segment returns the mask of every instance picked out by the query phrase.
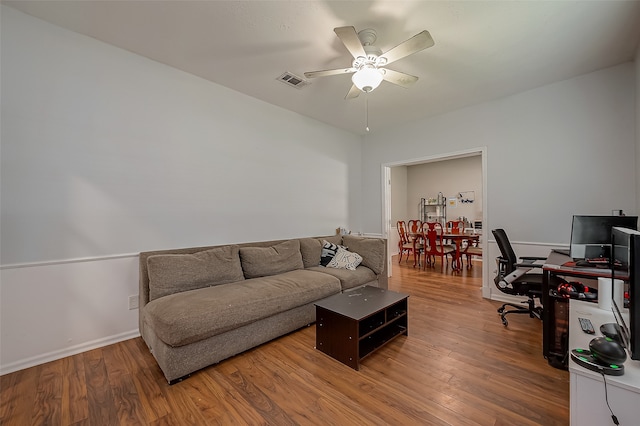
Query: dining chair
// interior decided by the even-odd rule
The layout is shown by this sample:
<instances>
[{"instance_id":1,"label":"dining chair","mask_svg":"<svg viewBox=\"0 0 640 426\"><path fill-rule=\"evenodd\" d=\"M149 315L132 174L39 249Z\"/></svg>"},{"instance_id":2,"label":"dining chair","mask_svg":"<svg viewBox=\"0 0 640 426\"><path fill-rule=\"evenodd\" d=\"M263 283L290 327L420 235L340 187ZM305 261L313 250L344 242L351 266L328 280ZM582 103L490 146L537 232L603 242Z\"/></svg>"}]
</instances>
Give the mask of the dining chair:
<instances>
[{"instance_id":1,"label":"dining chair","mask_svg":"<svg viewBox=\"0 0 640 426\"><path fill-rule=\"evenodd\" d=\"M407 238L406 236L406 232L407 226L405 221L400 220L398 221L397 222L397 230L399 238L398 243L399 256L400 260L400 262L403 254L403 247L405 243Z\"/></svg>"},{"instance_id":2,"label":"dining chair","mask_svg":"<svg viewBox=\"0 0 640 426\"><path fill-rule=\"evenodd\" d=\"M440 222L433 221L429 221L427 222L423 222L427 224L429 230L430 229L434 229L435 225L439 223Z\"/></svg>"},{"instance_id":3,"label":"dining chair","mask_svg":"<svg viewBox=\"0 0 640 426\"><path fill-rule=\"evenodd\" d=\"M423 250L424 260L423 264L425 269L427 266L431 266L432 262L431 263L431 258L427 253L430 247L428 237L428 231L433 229L440 222L430 221L424 221L422 227L422 241L424 242L425 246Z\"/></svg>"},{"instance_id":4,"label":"dining chair","mask_svg":"<svg viewBox=\"0 0 640 426\"><path fill-rule=\"evenodd\" d=\"M454 220L456 221L448 221L446 224L447 230L452 233L456 234L463 233L465 224L464 221Z\"/></svg>"},{"instance_id":5,"label":"dining chair","mask_svg":"<svg viewBox=\"0 0 640 426\"><path fill-rule=\"evenodd\" d=\"M409 233L414 234L418 234L421 232L422 222L421 220L409 220L408 223L408 227Z\"/></svg>"},{"instance_id":6,"label":"dining chair","mask_svg":"<svg viewBox=\"0 0 640 426\"><path fill-rule=\"evenodd\" d=\"M413 244L415 239L415 246L420 245L419 250L417 246L416 252L414 256L414 261L415 259L414 266L419 262L419 254L423 248L421 244L423 240L422 239L421 231L422 221L420 220L409 220L407 225L408 229L408 233L409 241Z\"/></svg>"},{"instance_id":7,"label":"dining chair","mask_svg":"<svg viewBox=\"0 0 640 426\"><path fill-rule=\"evenodd\" d=\"M475 256L482 258L482 249L479 245L479 240L473 240L466 245L461 252L461 257L466 257L467 261L467 268L472 268L472 257Z\"/></svg>"},{"instance_id":8,"label":"dining chair","mask_svg":"<svg viewBox=\"0 0 640 426\"><path fill-rule=\"evenodd\" d=\"M397 226L399 237L398 250L399 248L399 263L401 262L403 254L406 253L407 255L407 259L409 258L409 254L414 254L415 258L414 247L414 243L409 237L406 223L403 221L398 221ZM415 250L422 250L422 244L416 241L415 246Z\"/></svg>"},{"instance_id":9,"label":"dining chair","mask_svg":"<svg viewBox=\"0 0 640 426\"><path fill-rule=\"evenodd\" d=\"M440 223L437 222L433 224L433 229L428 229L427 234L427 238L428 250L425 250L425 265L433 265L435 268L435 258L440 256L441 266L441 270L444 266L444 262L448 263L448 255L452 255L452 262L455 262L455 256L456 250L453 245L444 243L442 237L444 230Z\"/></svg>"},{"instance_id":10,"label":"dining chair","mask_svg":"<svg viewBox=\"0 0 640 426\"><path fill-rule=\"evenodd\" d=\"M421 228L419 233L422 244L421 250L418 254L418 258L424 258L422 264L425 269L428 265L429 267L430 260L427 254L429 250L428 233L429 229L432 229L432 223L424 221L426 222L422 222Z\"/></svg>"}]
</instances>

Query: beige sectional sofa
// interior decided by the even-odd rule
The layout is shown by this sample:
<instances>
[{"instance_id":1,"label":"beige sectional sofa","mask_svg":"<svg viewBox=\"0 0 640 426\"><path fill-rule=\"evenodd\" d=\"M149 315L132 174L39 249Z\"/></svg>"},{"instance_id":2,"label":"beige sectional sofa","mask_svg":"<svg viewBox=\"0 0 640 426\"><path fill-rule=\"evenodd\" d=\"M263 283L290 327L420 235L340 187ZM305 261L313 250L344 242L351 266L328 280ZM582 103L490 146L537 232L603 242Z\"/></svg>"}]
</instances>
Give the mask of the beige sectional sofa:
<instances>
[{"instance_id":1,"label":"beige sectional sofa","mask_svg":"<svg viewBox=\"0 0 640 426\"><path fill-rule=\"evenodd\" d=\"M330 237L307 238L145 252L140 253L140 288L139 325L141 335L156 359L167 380L172 383L193 372L315 322L314 302L331 295L366 285L387 288L386 255L386 240L374 238L335 235ZM344 246L362 257L362 262L353 270L320 266L323 241Z\"/></svg>"}]
</instances>

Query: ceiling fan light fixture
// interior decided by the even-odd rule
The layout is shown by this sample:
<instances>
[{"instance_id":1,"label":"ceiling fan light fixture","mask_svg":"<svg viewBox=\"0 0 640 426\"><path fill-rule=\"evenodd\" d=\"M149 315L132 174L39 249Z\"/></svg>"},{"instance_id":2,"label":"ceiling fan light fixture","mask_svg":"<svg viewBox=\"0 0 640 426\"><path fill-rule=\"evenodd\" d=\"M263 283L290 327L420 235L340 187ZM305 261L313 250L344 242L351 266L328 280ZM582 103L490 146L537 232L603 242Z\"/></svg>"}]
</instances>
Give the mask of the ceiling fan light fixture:
<instances>
[{"instance_id":1,"label":"ceiling fan light fixture","mask_svg":"<svg viewBox=\"0 0 640 426\"><path fill-rule=\"evenodd\" d=\"M381 73L377 68L369 66L365 66L353 74L352 79L353 84L359 89L364 92L368 92L372 91L379 86L383 79L383 75Z\"/></svg>"}]
</instances>

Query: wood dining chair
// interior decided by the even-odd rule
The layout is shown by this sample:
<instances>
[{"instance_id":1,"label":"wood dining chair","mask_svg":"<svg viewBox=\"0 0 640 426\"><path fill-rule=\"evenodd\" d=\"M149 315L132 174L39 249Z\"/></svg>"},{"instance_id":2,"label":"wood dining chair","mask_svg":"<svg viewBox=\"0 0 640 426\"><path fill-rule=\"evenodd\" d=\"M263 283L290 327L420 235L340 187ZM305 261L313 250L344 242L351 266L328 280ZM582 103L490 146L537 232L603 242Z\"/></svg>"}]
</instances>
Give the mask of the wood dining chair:
<instances>
[{"instance_id":1,"label":"wood dining chair","mask_svg":"<svg viewBox=\"0 0 640 426\"><path fill-rule=\"evenodd\" d=\"M422 221L420 220L409 220L408 223L408 229L410 234L419 234L421 231L422 225Z\"/></svg>"},{"instance_id":2,"label":"wood dining chair","mask_svg":"<svg viewBox=\"0 0 640 426\"><path fill-rule=\"evenodd\" d=\"M479 245L479 240L474 240L466 245L462 251L461 249L461 257L466 257L467 261L467 268L472 268L472 257L475 256L482 258L482 253L483 255L482 249Z\"/></svg>"},{"instance_id":3,"label":"wood dining chair","mask_svg":"<svg viewBox=\"0 0 640 426\"><path fill-rule=\"evenodd\" d=\"M415 258L417 253L413 251L415 247L416 252L417 251L422 249L422 244L419 242L415 242L410 239L409 236L406 223L403 221L398 221L397 226L399 237L398 250L399 248L399 263L401 262L403 254L406 253L407 255L407 259L409 258L409 254L413 254Z\"/></svg>"},{"instance_id":4,"label":"wood dining chair","mask_svg":"<svg viewBox=\"0 0 640 426\"><path fill-rule=\"evenodd\" d=\"M433 230L437 222L427 221L422 222L421 231L421 238L424 245L423 249L421 254L423 259L422 264L423 268L431 266L431 258L428 254L429 248L430 247L428 237L428 231Z\"/></svg>"},{"instance_id":5,"label":"wood dining chair","mask_svg":"<svg viewBox=\"0 0 640 426\"><path fill-rule=\"evenodd\" d=\"M464 221L454 220L456 221L448 221L446 224L447 229L450 233L459 234L464 232L464 229L465 225Z\"/></svg>"},{"instance_id":6,"label":"wood dining chair","mask_svg":"<svg viewBox=\"0 0 640 426\"><path fill-rule=\"evenodd\" d=\"M448 255L452 256L452 262L455 262L455 256L456 250L454 246L450 244L445 244L442 238L444 230L440 223L437 222L433 224L433 229L427 229L427 239L428 250L425 250L425 260L424 264L435 267L435 258L440 256L441 268L443 270L445 260L448 266Z\"/></svg>"},{"instance_id":7,"label":"wood dining chair","mask_svg":"<svg viewBox=\"0 0 640 426\"><path fill-rule=\"evenodd\" d=\"M440 222L433 221L429 221L427 222L423 222L427 225L428 229L434 229L435 225L439 223Z\"/></svg>"}]
</instances>

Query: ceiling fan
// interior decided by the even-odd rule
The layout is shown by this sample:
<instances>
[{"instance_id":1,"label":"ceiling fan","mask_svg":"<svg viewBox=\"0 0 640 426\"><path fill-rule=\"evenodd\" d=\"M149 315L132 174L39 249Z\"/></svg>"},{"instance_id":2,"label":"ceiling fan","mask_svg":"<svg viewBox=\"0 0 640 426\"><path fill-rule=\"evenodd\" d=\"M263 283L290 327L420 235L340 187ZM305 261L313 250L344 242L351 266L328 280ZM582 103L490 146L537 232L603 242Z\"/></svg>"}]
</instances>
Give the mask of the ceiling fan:
<instances>
[{"instance_id":1,"label":"ceiling fan","mask_svg":"<svg viewBox=\"0 0 640 426\"><path fill-rule=\"evenodd\" d=\"M344 99L351 99L357 97L361 91L367 93L378 87L382 80L404 87L408 87L417 81L418 77L386 68L389 64L412 54L433 46L434 42L429 32L425 30L384 53L377 47L373 45L377 38L375 30L367 29L357 32L353 26L335 27L334 31L351 54L354 59L350 68L305 72L305 77L311 78L353 73L352 79L353 85Z\"/></svg>"}]
</instances>

